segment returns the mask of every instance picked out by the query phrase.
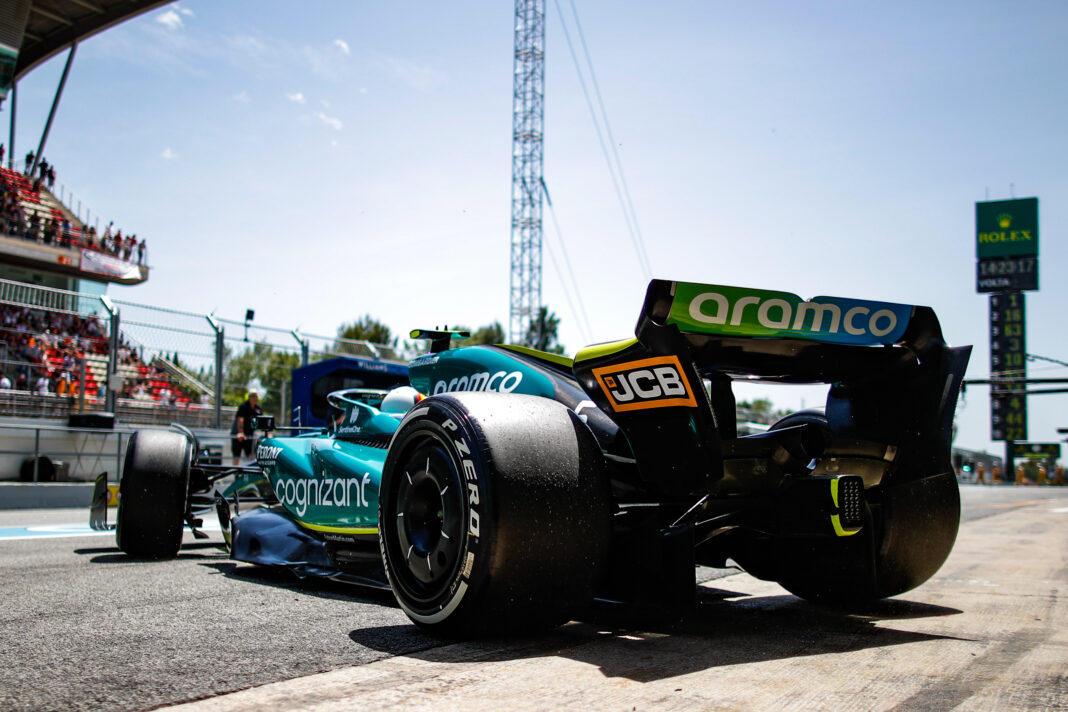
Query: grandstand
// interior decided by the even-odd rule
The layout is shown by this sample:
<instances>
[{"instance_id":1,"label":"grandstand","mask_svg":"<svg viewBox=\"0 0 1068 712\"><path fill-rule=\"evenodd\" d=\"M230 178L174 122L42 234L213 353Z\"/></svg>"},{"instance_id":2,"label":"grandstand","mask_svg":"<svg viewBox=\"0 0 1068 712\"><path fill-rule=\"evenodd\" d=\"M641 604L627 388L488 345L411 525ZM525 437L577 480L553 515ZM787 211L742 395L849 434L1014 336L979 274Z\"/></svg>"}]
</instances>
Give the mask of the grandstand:
<instances>
[{"instance_id":1,"label":"grandstand","mask_svg":"<svg viewBox=\"0 0 1068 712\"><path fill-rule=\"evenodd\" d=\"M90 213L67 203L53 191L56 171L41 158L79 41L165 3L159 0L14 0L0 5L0 107L9 115L10 131L6 143L6 165L0 165L0 463L0 479L10 479L17 470L17 454L26 451L27 436L31 438L33 460L45 451L67 456L72 449L79 458L87 444L66 430L76 422L113 425L180 421L192 426L218 428L226 413L219 392L209 398L154 349L134 342L119 325L119 310L105 297L109 284L137 285L147 281L150 269L144 241L90 222ZM47 121L22 163L16 145L17 86L21 77L63 50L69 53ZM122 437L119 433L116 452L121 452ZM89 422L85 415L104 414Z\"/></svg>"},{"instance_id":2,"label":"grandstand","mask_svg":"<svg viewBox=\"0 0 1068 712\"><path fill-rule=\"evenodd\" d=\"M86 446L80 443L88 431L80 426L88 421L106 428L99 438L118 442L93 448L109 450L116 470L121 466L122 439L139 426L179 423L194 430L203 442L225 443L237 404L245 397L249 375L234 366L250 355L270 359L279 356L294 367L345 353L381 372L401 367L405 360L391 345L299 333L296 329L256 325L200 314L0 279L0 475L0 479L17 479L24 470L24 462L41 454L77 458L66 477L86 480L97 473L79 465ZM288 370L282 369L261 385L272 401L272 412L288 422L291 408ZM50 436L52 445L30 442L34 438L42 442Z\"/></svg>"},{"instance_id":3,"label":"grandstand","mask_svg":"<svg viewBox=\"0 0 1068 712\"><path fill-rule=\"evenodd\" d=\"M69 291L89 291L102 294L101 285L109 283L133 285L145 282L149 274L144 242L133 245L131 239L122 237L120 233L99 235L95 227L87 225L42 184L40 178L33 181L16 170L0 167L0 278L31 282Z\"/></svg>"},{"instance_id":4,"label":"grandstand","mask_svg":"<svg viewBox=\"0 0 1068 712\"><path fill-rule=\"evenodd\" d=\"M289 422L289 369L335 355L348 355L375 372L402 368L404 359L390 346L263 326L168 308L108 297L108 286L144 284L151 272L145 242L101 226L101 217L85 211L61 187L56 193L54 168L43 159L49 133L79 42L120 22L168 3L164 0L11 0L0 4L0 110L10 117L10 132L0 162L0 479L89 479L105 468L116 478L121 470L125 437L143 425L164 426L177 423L194 430L201 442L226 442L236 405L256 383L265 408ZM16 145L17 82L41 63L65 51L66 60L47 121L30 145ZM261 357L276 367L250 373Z\"/></svg>"}]
</instances>

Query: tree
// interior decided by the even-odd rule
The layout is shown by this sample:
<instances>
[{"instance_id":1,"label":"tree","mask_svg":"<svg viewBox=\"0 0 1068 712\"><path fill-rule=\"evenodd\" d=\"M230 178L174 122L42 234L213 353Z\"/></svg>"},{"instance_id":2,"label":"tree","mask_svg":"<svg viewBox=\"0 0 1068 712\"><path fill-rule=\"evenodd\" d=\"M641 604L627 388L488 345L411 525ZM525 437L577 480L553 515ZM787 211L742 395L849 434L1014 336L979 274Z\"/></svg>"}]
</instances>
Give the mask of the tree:
<instances>
[{"instance_id":1,"label":"tree","mask_svg":"<svg viewBox=\"0 0 1068 712\"><path fill-rule=\"evenodd\" d=\"M751 417L760 422L770 424L790 414L790 411L786 409L777 409L769 398L756 398L751 401L743 400L737 402L737 408L750 412L745 417Z\"/></svg>"},{"instance_id":2,"label":"tree","mask_svg":"<svg viewBox=\"0 0 1068 712\"><path fill-rule=\"evenodd\" d=\"M241 354L230 359L226 373L226 381L224 385L224 402L229 405L238 405L246 399L248 394L248 384L255 379L259 380L267 393L260 393L261 405L265 413L272 413L279 416L282 421L287 421L287 414L280 413L282 387L288 388L292 372L300 363L299 355L275 349L265 342L258 342Z\"/></svg>"},{"instance_id":3,"label":"tree","mask_svg":"<svg viewBox=\"0 0 1068 712\"><path fill-rule=\"evenodd\" d=\"M769 398L757 398L751 401L742 401L737 405L762 413L773 414L773 405Z\"/></svg>"},{"instance_id":4,"label":"tree","mask_svg":"<svg viewBox=\"0 0 1068 712\"><path fill-rule=\"evenodd\" d=\"M558 334L559 318L546 307L542 306L539 310L537 317L531 320L523 343L531 348L551 353L564 354L564 347L557 342Z\"/></svg>"},{"instance_id":5,"label":"tree","mask_svg":"<svg viewBox=\"0 0 1068 712\"><path fill-rule=\"evenodd\" d=\"M350 323L343 323L338 329L337 335L338 339L334 345L334 352L343 354L347 353L364 355L362 349L344 340L368 341L373 343L394 346L396 341L389 327L368 315L366 315Z\"/></svg>"},{"instance_id":6,"label":"tree","mask_svg":"<svg viewBox=\"0 0 1068 712\"><path fill-rule=\"evenodd\" d=\"M202 383L211 386L214 382L214 368L210 366L203 366L196 368L182 360L178 351L175 351L170 358L171 363L192 376Z\"/></svg>"},{"instance_id":7,"label":"tree","mask_svg":"<svg viewBox=\"0 0 1068 712\"><path fill-rule=\"evenodd\" d=\"M499 321L494 321L493 323L483 326L476 330L472 331L464 327L457 328L460 331L471 331L471 336L467 339L453 341L452 347L463 346L493 344L500 344L505 343L506 339L502 325Z\"/></svg>"}]
</instances>

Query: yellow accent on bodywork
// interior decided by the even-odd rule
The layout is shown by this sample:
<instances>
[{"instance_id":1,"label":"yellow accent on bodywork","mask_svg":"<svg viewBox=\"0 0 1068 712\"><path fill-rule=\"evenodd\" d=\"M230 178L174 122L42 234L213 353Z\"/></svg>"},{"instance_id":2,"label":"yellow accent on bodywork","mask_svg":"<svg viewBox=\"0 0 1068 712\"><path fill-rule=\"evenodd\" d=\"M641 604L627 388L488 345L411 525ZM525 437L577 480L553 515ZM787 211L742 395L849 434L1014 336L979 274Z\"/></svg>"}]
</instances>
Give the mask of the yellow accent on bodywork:
<instances>
[{"instance_id":1,"label":"yellow accent on bodywork","mask_svg":"<svg viewBox=\"0 0 1068 712\"><path fill-rule=\"evenodd\" d=\"M580 350L576 356L575 361L582 361L591 360L620 352L632 346L637 343L637 338L632 338L619 341L593 345Z\"/></svg>"},{"instance_id":2,"label":"yellow accent on bodywork","mask_svg":"<svg viewBox=\"0 0 1068 712\"><path fill-rule=\"evenodd\" d=\"M831 515L831 523L837 537L851 536L859 532L861 528L851 529L846 529L842 527L839 514Z\"/></svg>"},{"instance_id":3,"label":"yellow accent on bodywork","mask_svg":"<svg viewBox=\"0 0 1068 712\"><path fill-rule=\"evenodd\" d=\"M831 523L837 537L851 536L859 532L861 528L847 529L842 527L839 513L831 515ZM830 481L831 495L835 509L839 508L838 496L839 492L839 480L836 478Z\"/></svg>"},{"instance_id":4,"label":"yellow accent on bodywork","mask_svg":"<svg viewBox=\"0 0 1068 712\"><path fill-rule=\"evenodd\" d=\"M378 527L340 527L312 524L297 520L301 526L312 530L324 532L355 535L377 535L379 531Z\"/></svg>"},{"instance_id":5,"label":"yellow accent on bodywork","mask_svg":"<svg viewBox=\"0 0 1068 712\"><path fill-rule=\"evenodd\" d=\"M517 345L499 344L500 347L508 350L527 355L556 364L570 370L573 366L573 360L564 356Z\"/></svg>"}]
</instances>

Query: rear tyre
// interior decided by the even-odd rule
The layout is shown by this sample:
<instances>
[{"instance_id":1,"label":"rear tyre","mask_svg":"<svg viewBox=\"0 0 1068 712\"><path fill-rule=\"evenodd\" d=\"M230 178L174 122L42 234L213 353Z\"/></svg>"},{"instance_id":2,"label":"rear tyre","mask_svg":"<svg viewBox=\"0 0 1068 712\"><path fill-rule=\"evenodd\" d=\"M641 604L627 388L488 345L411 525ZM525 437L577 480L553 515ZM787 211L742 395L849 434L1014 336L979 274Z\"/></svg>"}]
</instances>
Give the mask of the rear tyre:
<instances>
[{"instance_id":1,"label":"rear tyre","mask_svg":"<svg viewBox=\"0 0 1068 712\"><path fill-rule=\"evenodd\" d=\"M822 603L853 606L900 594L924 583L940 568L950 553L958 530L960 515L959 489L953 473L940 473L928 477L905 479L900 472L890 471L879 486L865 491L869 515L867 524L858 535L830 540L791 540L778 553L778 581L787 590L804 599ZM791 414L771 427L777 429L809 423L830 427L823 412L810 410Z\"/></svg>"},{"instance_id":2,"label":"rear tyre","mask_svg":"<svg viewBox=\"0 0 1068 712\"><path fill-rule=\"evenodd\" d=\"M168 431L144 430L131 435L126 454L120 488L116 535L118 547L131 556L142 558L163 559L176 557L181 545L189 482L189 475L194 447L183 434Z\"/></svg>"},{"instance_id":3,"label":"rear tyre","mask_svg":"<svg viewBox=\"0 0 1068 712\"><path fill-rule=\"evenodd\" d=\"M379 502L380 541L385 568L398 603L415 623L439 636L465 636L511 633L549 627L567 621L590 603L608 557L611 524L610 493L603 457L591 432L570 409L552 400L525 396L466 392L435 396L419 403L404 419L394 439L384 466Z\"/></svg>"}]
</instances>

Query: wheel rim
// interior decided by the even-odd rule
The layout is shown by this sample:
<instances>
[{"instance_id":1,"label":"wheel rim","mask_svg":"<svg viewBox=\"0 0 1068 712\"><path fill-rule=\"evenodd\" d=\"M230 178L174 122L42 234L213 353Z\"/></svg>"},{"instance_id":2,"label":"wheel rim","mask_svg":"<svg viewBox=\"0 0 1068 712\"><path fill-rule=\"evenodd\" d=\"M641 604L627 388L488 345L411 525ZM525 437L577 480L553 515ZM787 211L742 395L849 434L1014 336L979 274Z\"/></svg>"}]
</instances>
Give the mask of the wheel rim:
<instances>
[{"instance_id":1,"label":"wheel rim","mask_svg":"<svg viewBox=\"0 0 1068 712\"><path fill-rule=\"evenodd\" d=\"M428 436L413 444L399 463L396 479L396 495L393 500L392 513L393 522L387 525L392 528L396 545L391 547L390 556L394 563L395 584L413 601L429 603L448 590L459 565L464 542L463 538L464 506L461 479L454 459L439 438Z\"/></svg>"}]
</instances>

